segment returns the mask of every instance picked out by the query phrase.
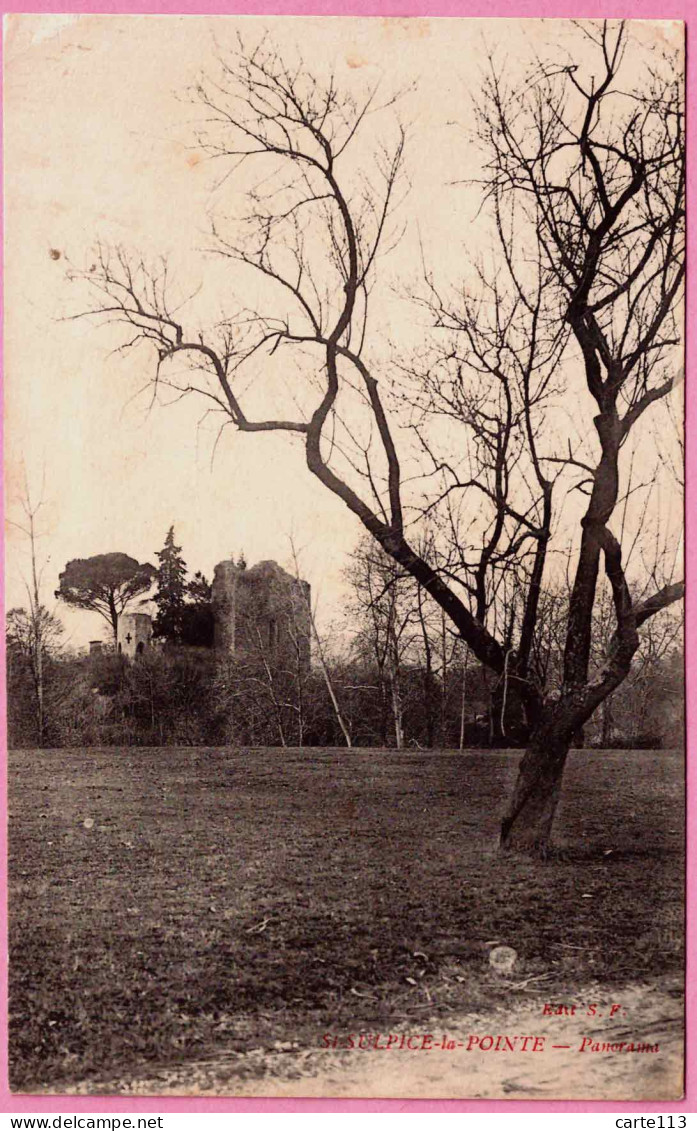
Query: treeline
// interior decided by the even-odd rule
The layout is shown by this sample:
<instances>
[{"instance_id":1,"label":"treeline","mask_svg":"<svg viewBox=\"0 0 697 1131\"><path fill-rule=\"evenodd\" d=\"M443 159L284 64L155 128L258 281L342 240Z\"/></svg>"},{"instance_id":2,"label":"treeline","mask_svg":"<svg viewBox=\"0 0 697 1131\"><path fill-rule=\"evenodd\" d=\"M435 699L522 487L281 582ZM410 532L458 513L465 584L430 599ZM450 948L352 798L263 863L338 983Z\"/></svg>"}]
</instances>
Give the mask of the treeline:
<instances>
[{"instance_id":1,"label":"treeline","mask_svg":"<svg viewBox=\"0 0 697 1131\"><path fill-rule=\"evenodd\" d=\"M308 618L297 619L297 604L288 599L283 649L274 648L265 623L246 623L244 652L228 655L214 650L210 584L199 572L187 581L187 568L170 527L156 569L119 554L68 563L58 594L68 603L99 612L116 635L113 613L157 583L155 631L158 645L132 661L118 654L112 641L100 653L76 656L63 647L60 619L43 607L10 610L7 623L8 736L10 746L140 746L181 745L366 746L414 749L516 746L527 740L524 712L511 684L480 666L425 592L366 540L360 543L346 571L347 601L343 616L321 635L311 617L313 662L308 666ZM677 614L647 623L631 675L601 706L577 742L602 747L671 747L683 742L682 622ZM542 693L552 697L560 680L568 594L545 589L529 667ZM612 612L601 598L594 620L593 663L602 666L612 631ZM507 649L514 655L518 630L514 600L495 611L507 621Z\"/></svg>"},{"instance_id":2,"label":"treeline","mask_svg":"<svg viewBox=\"0 0 697 1131\"><path fill-rule=\"evenodd\" d=\"M61 656L48 657L44 668L45 746L170 745L342 746L346 744L324 674L316 668L275 664L269 656L226 657L206 648L175 646L150 651L132 661L112 652L75 657ZM453 673L445 688L438 682L426 689L423 669L409 664L401 673L403 742L408 747L486 745L489 740L486 675L479 667ZM353 746L396 746L391 690L377 666L351 659L328 661L326 665ZM11 641L8 650L8 729L10 746L39 746L31 671L25 655ZM427 719L437 713L435 730ZM463 682L468 696L463 703Z\"/></svg>"},{"instance_id":3,"label":"treeline","mask_svg":"<svg viewBox=\"0 0 697 1131\"><path fill-rule=\"evenodd\" d=\"M43 737L38 736L34 680L28 655L10 638L8 645L8 740L11 747L212 745L295 746L346 746L324 674L317 669L275 665L266 656L222 657L210 649L177 646L149 652L131 662L112 652L87 656L47 655L44 662ZM395 725L394 689L384 671L365 656L326 661L331 684L353 746L420 748L459 748L516 745L515 736L500 733L500 698L487 673L479 664L454 662L443 679L420 662L403 662L399 674L399 726ZM655 747L679 745L682 740L682 674L680 654L676 649L623 687L586 731L585 744L598 746Z\"/></svg>"}]
</instances>

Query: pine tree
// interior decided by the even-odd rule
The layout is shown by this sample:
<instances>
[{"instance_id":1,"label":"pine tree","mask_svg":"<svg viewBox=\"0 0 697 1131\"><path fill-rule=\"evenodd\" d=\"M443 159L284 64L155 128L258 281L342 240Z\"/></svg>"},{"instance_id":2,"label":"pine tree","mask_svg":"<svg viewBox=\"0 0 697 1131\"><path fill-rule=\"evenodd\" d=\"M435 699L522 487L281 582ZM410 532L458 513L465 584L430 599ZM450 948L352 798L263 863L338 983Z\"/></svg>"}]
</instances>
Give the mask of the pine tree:
<instances>
[{"instance_id":1,"label":"pine tree","mask_svg":"<svg viewBox=\"0 0 697 1131\"><path fill-rule=\"evenodd\" d=\"M153 625L154 635L171 643L181 643L184 614L187 566L181 555L181 548L174 543L174 527L171 526L166 537L163 549L156 554L160 565L157 571L158 590L154 598L159 609Z\"/></svg>"}]
</instances>

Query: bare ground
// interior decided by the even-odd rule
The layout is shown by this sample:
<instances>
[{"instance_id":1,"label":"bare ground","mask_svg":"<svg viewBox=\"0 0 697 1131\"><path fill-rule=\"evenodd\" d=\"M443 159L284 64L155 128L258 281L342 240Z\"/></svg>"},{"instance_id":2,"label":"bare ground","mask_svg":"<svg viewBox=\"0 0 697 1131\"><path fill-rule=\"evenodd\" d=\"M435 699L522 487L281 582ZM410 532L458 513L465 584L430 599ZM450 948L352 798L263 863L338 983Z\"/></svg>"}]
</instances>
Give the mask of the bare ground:
<instances>
[{"instance_id":1,"label":"bare ground","mask_svg":"<svg viewBox=\"0 0 697 1131\"><path fill-rule=\"evenodd\" d=\"M540 999L486 1014L470 1012L393 1031L400 1036L412 1034L412 1044L422 1044L427 1033L433 1037L431 1050L305 1048L289 1042L276 1049L223 1053L212 1058L164 1067L140 1077L83 1082L62 1087L61 1092L73 1094L253 1096L278 1097L580 1099L677 1101L683 1094L683 1021L681 985L663 981L624 987L614 995L593 985L574 999L576 1015L544 1016ZM501 1035L544 1038L544 1048L534 1053L530 1039L525 1052L467 1050L472 1036ZM658 1045L658 1052L579 1050L584 1037L596 1043ZM596 1016L587 1016L589 1003L596 1003ZM623 1008L611 1018L613 1001ZM444 1037L456 1047L443 1048Z\"/></svg>"}]
</instances>

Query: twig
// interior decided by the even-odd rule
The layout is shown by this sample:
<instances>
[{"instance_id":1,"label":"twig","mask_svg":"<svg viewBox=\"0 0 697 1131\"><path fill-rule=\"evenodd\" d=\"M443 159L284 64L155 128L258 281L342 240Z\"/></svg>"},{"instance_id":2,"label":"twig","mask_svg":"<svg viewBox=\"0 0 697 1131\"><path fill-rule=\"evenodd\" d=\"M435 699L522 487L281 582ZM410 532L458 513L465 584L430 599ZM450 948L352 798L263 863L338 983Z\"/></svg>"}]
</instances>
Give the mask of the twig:
<instances>
[{"instance_id":1,"label":"twig","mask_svg":"<svg viewBox=\"0 0 697 1131\"><path fill-rule=\"evenodd\" d=\"M246 929L245 933L250 934L259 934L264 931L271 920L268 916L259 924L257 924L250 928Z\"/></svg>"},{"instance_id":2,"label":"twig","mask_svg":"<svg viewBox=\"0 0 697 1131\"><path fill-rule=\"evenodd\" d=\"M550 972L539 975L533 976L519 983L506 983L507 987L515 990L527 987L530 983L545 980L553 977L553 973Z\"/></svg>"}]
</instances>

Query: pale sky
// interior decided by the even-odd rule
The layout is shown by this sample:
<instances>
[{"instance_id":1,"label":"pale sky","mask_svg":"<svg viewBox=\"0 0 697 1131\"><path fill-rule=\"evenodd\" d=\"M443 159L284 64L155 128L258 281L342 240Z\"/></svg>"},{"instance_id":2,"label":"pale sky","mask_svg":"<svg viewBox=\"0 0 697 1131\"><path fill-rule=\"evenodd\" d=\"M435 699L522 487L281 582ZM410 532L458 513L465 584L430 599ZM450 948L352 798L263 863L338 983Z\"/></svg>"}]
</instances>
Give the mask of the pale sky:
<instances>
[{"instance_id":1,"label":"pale sky","mask_svg":"<svg viewBox=\"0 0 697 1131\"><path fill-rule=\"evenodd\" d=\"M346 83L382 79L386 93L417 83L417 91L405 93L399 111L412 125L406 167L413 186L401 209L408 231L395 256L385 262L384 285L378 296L378 329L418 325L418 316L401 302L390 286L413 271L420 241L434 264L452 263L455 276L461 248L486 247L485 233L475 222L479 194L457 182L472 175L472 150L461 122L482 72L487 44L516 71L547 40L570 42L571 26L554 21L292 19L17 15L5 18L5 70L6 276L5 280L6 488L8 517L14 517L24 466L35 495L45 475L40 556L46 560L43 597L50 608L59 573L69 559L117 550L153 563L171 522L191 573L200 568L210 577L215 563L244 549L249 564L268 557L289 565L289 537L292 533L326 622L342 597L341 570L361 531L356 519L306 471L302 447L282 435L241 435L227 428L211 458L218 426L200 421L206 405L192 400L148 411L148 396L135 396L153 374L144 354L113 355L118 339L87 321L61 321L79 299L66 280L66 261L83 267L97 238L139 249L147 257L168 254L185 290L199 287L213 315L225 305L226 279L219 263L209 263L206 215L215 171L193 146L194 109L186 99L186 89L212 60L215 39L222 45L240 26L253 41L269 26L278 45L302 43L305 59L321 68L333 64ZM27 552L11 528L7 536L7 604L22 604ZM103 634L99 617L57 608L74 645ZM676 41L679 24L639 24L637 35ZM243 207L228 183L229 211Z\"/></svg>"}]
</instances>

